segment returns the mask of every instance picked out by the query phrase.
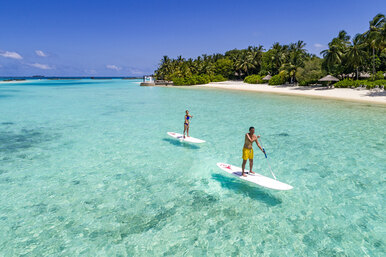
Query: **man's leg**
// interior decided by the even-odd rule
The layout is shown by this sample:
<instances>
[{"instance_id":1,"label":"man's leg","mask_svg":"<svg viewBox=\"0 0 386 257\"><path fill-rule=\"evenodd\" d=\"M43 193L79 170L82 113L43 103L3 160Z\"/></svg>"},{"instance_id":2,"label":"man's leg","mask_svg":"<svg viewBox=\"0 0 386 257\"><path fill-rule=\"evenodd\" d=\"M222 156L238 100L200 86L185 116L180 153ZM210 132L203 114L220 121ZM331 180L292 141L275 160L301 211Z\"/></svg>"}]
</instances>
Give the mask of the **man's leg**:
<instances>
[{"instance_id":1,"label":"man's leg","mask_svg":"<svg viewBox=\"0 0 386 257\"><path fill-rule=\"evenodd\" d=\"M253 165L253 159L249 159L250 169L250 171L248 171L252 174L254 174L256 173L252 171Z\"/></svg>"},{"instance_id":2,"label":"man's leg","mask_svg":"<svg viewBox=\"0 0 386 257\"><path fill-rule=\"evenodd\" d=\"M242 167L242 176L246 177L246 175L244 173L245 167L247 160L244 160L243 158Z\"/></svg>"}]
</instances>

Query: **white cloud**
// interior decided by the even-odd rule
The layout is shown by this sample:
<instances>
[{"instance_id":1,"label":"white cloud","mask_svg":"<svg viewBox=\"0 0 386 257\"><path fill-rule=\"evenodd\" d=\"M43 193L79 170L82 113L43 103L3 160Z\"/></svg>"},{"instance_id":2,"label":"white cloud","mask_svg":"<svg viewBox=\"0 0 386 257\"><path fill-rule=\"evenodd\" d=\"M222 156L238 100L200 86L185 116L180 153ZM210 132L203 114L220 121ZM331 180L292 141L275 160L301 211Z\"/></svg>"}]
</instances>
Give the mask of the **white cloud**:
<instances>
[{"instance_id":1,"label":"white cloud","mask_svg":"<svg viewBox=\"0 0 386 257\"><path fill-rule=\"evenodd\" d=\"M41 50L35 50L36 55L40 56L41 57L47 57L48 55Z\"/></svg>"},{"instance_id":2,"label":"white cloud","mask_svg":"<svg viewBox=\"0 0 386 257\"><path fill-rule=\"evenodd\" d=\"M314 47L319 48L321 48L326 47L324 45L319 43L316 43L315 42Z\"/></svg>"},{"instance_id":3,"label":"white cloud","mask_svg":"<svg viewBox=\"0 0 386 257\"><path fill-rule=\"evenodd\" d=\"M49 70L54 68L50 66L49 65L37 63L32 63L34 64L29 64L30 66L41 69L45 70Z\"/></svg>"},{"instance_id":4,"label":"white cloud","mask_svg":"<svg viewBox=\"0 0 386 257\"><path fill-rule=\"evenodd\" d=\"M129 68L128 70L130 74L135 75L142 75L146 73L144 72L141 70L140 70L133 68Z\"/></svg>"},{"instance_id":5,"label":"white cloud","mask_svg":"<svg viewBox=\"0 0 386 257\"><path fill-rule=\"evenodd\" d=\"M118 71L120 71L122 68L118 66L114 65L106 65L106 68Z\"/></svg>"},{"instance_id":6,"label":"white cloud","mask_svg":"<svg viewBox=\"0 0 386 257\"><path fill-rule=\"evenodd\" d=\"M23 57L19 54L16 52L12 52L7 51L3 52L0 52L0 56L2 56L6 58L18 59L19 60L23 59Z\"/></svg>"},{"instance_id":7,"label":"white cloud","mask_svg":"<svg viewBox=\"0 0 386 257\"><path fill-rule=\"evenodd\" d=\"M92 75L97 74L97 71L92 69L88 70L86 69L84 72L87 74L91 74Z\"/></svg>"}]
</instances>

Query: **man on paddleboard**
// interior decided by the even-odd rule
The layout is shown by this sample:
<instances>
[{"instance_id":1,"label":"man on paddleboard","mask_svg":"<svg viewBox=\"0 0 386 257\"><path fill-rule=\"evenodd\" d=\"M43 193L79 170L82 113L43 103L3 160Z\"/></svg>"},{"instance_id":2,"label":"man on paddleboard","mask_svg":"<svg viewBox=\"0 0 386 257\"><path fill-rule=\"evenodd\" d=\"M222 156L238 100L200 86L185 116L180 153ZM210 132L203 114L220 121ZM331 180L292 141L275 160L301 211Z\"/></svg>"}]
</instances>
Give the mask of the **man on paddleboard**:
<instances>
[{"instance_id":1,"label":"man on paddleboard","mask_svg":"<svg viewBox=\"0 0 386 257\"><path fill-rule=\"evenodd\" d=\"M244 172L246 163L249 158L250 169L249 173L254 174L256 173L252 171L253 163L253 151L252 144L254 141L263 153L264 153L264 151L260 144L259 145L258 138L261 136L257 136L253 133L255 133L255 129L254 127L250 127L249 130L249 134L248 132L245 136L245 141L243 149L242 160L243 158L242 167L242 176L246 177L248 175L244 174Z\"/></svg>"},{"instance_id":2,"label":"man on paddleboard","mask_svg":"<svg viewBox=\"0 0 386 257\"><path fill-rule=\"evenodd\" d=\"M189 131L190 119L194 117L188 113L190 112L187 110L186 109L186 114L184 118L184 127L183 138L185 138L185 132L187 133L187 137L189 137Z\"/></svg>"}]
</instances>

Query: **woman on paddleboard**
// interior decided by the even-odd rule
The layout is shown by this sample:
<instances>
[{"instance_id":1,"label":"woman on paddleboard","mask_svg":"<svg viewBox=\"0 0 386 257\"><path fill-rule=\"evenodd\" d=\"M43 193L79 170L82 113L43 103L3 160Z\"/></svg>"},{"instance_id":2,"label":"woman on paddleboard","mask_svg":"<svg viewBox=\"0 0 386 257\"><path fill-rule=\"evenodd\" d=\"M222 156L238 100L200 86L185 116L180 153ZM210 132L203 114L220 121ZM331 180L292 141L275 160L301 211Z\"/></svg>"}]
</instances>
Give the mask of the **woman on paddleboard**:
<instances>
[{"instance_id":1,"label":"woman on paddleboard","mask_svg":"<svg viewBox=\"0 0 386 257\"><path fill-rule=\"evenodd\" d=\"M187 137L189 137L189 131L190 119L194 117L188 113L190 112L187 110L186 109L186 114L184 118L184 129L183 136L185 139L185 132L187 133Z\"/></svg>"}]
</instances>

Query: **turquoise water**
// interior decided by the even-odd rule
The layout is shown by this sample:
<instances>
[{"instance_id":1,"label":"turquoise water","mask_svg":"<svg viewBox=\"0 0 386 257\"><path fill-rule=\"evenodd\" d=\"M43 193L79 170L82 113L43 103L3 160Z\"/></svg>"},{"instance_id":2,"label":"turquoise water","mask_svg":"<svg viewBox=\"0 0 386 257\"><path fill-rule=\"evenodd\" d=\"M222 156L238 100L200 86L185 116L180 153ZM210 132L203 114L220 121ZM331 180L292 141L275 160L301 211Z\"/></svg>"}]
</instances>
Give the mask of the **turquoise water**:
<instances>
[{"instance_id":1,"label":"turquoise water","mask_svg":"<svg viewBox=\"0 0 386 257\"><path fill-rule=\"evenodd\" d=\"M382 256L385 252L386 227L385 222L386 169L385 152L386 108L381 106L297 97L195 88L140 88L137 81L119 80L68 80L62 81L36 81L28 83L0 85L0 256L160 256L164 255L191 256L216 255L228 256L247 255L276 256ZM294 190L282 192L265 189L230 177L216 166L216 162L226 162L240 166L244 133L252 124L261 136L277 179L294 186ZM192 145L181 143L166 135L167 131L182 132L184 109L189 109L194 116L191 125L191 135L208 141L202 145ZM263 154L255 150L255 171L271 176Z\"/></svg>"}]
</instances>

